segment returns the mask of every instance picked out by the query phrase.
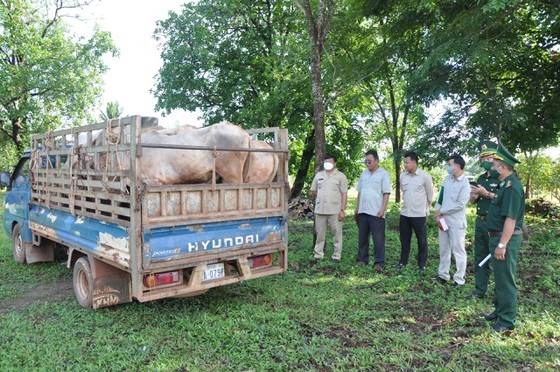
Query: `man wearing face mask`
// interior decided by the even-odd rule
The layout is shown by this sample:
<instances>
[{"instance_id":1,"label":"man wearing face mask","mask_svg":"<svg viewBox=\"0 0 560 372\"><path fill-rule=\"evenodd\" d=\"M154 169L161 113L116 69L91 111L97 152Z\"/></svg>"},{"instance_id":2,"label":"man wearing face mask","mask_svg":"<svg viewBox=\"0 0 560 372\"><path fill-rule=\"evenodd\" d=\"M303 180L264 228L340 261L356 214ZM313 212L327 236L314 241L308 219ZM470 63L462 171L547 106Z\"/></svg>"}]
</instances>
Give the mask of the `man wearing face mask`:
<instances>
[{"instance_id":1,"label":"man wearing face mask","mask_svg":"<svg viewBox=\"0 0 560 372\"><path fill-rule=\"evenodd\" d=\"M347 199L347 177L341 172L335 169L336 165L336 155L326 154L323 166L324 170L317 173L313 179L310 191L312 196L316 196L315 211L315 217L316 243L314 249L314 257L310 264L314 264L319 260L323 260L327 225L330 227L333 239L334 251L332 257L332 262L337 263L340 261L343 244L342 237L342 222L344 218Z\"/></svg>"},{"instance_id":2,"label":"man wearing face mask","mask_svg":"<svg viewBox=\"0 0 560 372\"><path fill-rule=\"evenodd\" d=\"M444 231L440 228L439 233L440 262L437 276L431 279L442 284L447 284L450 279L451 254L453 254L456 264L456 271L453 277L454 281L452 287L459 288L463 286L465 282L465 277L467 258L465 247L465 237L467 225L466 212L466 207L469 200L470 190L470 185L468 179L463 173L465 162L463 158L458 155L454 155L448 161L447 170L448 174L439 193L435 207L434 218L440 225L444 225L440 220L444 220L448 228Z\"/></svg>"},{"instance_id":3,"label":"man wearing face mask","mask_svg":"<svg viewBox=\"0 0 560 372\"><path fill-rule=\"evenodd\" d=\"M494 258L492 262L495 282L494 297L494 304L495 308L493 312L483 316L489 321L496 321L493 327L497 332L512 330L516 324L516 314L518 290L516 284L516 273L518 254L522 241L522 229L525 211L525 198L523 188L514 171L514 165L520 162L500 143L494 157L492 169L498 172L500 184L496 197L492 200L487 217L487 221L490 250Z\"/></svg>"},{"instance_id":4,"label":"man wearing face mask","mask_svg":"<svg viewBox=\"0 0 560 372\"><path fill-rule=\"evenodd\" d=\"M490 264L484 264L481 268L478 264L487 257L490 252L488 230L486 220L491 201L497 192L499 183L496 172L491 169L496 151L497 147L496 143L489 141L484 141L479 143L480 159L480 166L486 171L477 178L476 185L471 186L471 193L469 203L477 205L477 215L475 225L474 260L475 291L468 297L483 298L486 296L489 278L491 273Z\"/></svg>"}]
</instances>

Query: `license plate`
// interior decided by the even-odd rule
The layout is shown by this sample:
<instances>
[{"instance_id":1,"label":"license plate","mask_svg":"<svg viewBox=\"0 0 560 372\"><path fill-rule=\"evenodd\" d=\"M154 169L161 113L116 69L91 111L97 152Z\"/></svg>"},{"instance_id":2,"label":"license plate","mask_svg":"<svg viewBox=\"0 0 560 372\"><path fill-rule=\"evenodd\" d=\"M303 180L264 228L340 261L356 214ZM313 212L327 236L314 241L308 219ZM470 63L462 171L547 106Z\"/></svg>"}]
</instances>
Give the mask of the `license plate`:
<instances>
[{"instance_id":1,"label":"license plate","mask_svg":"<svg viewBox=\"0 0 560 372\"><path fill-rule=\"evenodd\" d=\"M204 271L203 276L203 281L212 280L222 278L224 277L224 264L222 263L215 263L217 264L213 264L207 265Z\"/></svg>"}]
</instances>

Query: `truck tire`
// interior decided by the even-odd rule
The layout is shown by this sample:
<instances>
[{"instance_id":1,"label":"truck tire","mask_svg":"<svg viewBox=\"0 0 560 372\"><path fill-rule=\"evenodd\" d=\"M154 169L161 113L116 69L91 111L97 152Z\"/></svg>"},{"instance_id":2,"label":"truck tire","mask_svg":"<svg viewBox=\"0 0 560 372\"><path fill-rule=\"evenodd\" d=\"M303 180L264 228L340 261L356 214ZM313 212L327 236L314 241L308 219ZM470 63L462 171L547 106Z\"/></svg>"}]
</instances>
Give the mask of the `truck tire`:
<instances>
[{"instance_id":1,"label":"truck tire","mask_svg":"<svg viewBox=\"0 0 560 372\"><path fill-rule=\"evenodd\" d=\"M13 256L16 261L21 264L25 264L27 260L26 259L25 248L21 234L21 226L17 223L12 231L12 248Z\"/></svg>"},{"instance_id":2,"label":"truck tire","mask_svg":"<svg viewBox=\"0 0 560 372\"><path fill-rule=\"evenodd\" d=\"M93 288L93 278L89 261L86 257L80 257L76 262L74 267L73 274L73 287L76 299L82 308L92 308Z\"/></svg>"}]
</instances>

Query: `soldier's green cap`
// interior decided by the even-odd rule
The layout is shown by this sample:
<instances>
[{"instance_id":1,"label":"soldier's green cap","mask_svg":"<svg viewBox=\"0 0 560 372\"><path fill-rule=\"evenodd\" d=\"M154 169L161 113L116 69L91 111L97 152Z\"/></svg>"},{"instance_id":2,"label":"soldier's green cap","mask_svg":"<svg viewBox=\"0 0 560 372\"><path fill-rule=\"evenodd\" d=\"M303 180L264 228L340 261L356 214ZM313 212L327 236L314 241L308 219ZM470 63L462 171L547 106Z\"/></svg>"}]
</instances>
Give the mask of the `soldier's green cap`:
<instances>
[{"instance_id":1,"label":"soldier's green cap","mask_svg":"<svg viewBox=\"0 0 560 372\"><path fill-rule=\"evenodd\" d=\"M499 143L498 146L496 154L494 156L495 159L501 160L507 164L513 167L514 167L516 163L520 163L519 162L505 147L502 143Z\"/></svg>"},{"instance_id":2,"label":"soldier's green cap","mask_svg":"<svg viewBox=\"0 0 560 372\"><path fill-rule=\"evenodd\" d=\"M479 153L480 151L479 157L483 157L488 155L492 155L496 153L497 151L498 146L495 142L489 141L482 141L478 143Z\"/></svg>"}]
</instances>

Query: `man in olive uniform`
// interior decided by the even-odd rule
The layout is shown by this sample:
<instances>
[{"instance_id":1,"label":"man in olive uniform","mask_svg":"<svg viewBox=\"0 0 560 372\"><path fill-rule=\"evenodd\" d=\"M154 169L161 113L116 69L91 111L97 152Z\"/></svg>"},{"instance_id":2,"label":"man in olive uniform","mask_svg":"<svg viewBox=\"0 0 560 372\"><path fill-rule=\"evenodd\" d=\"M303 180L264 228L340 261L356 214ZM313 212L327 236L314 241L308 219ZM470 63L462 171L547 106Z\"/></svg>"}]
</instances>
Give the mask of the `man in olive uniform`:
<instances>
[{"instance_id":1,"label":"man in olive uniform","mask_svg":"<svg viewBox=\"0 0 560 372\"><path fill-rule=\"evenodd\" d=\"M523 187L514 171L514 165L519 161L500 143L494 157L492 170L497 172L500 183L497 195L493 199L487 215L487 223L491 253L493 250L493 267L495 283L494 298L494 311L484 316L488 321L496 321L493 327L496 331L501 332L513 329L516 324L516 314L518 290L516 284L516 273L518 254L522 241L522 229L525 211L525 200Z\"/></svg>"},{"instance_id":2,"label":"man in olive uniform","mask_svg":"<svg viewBox=\"0 0 560 372\"><path fill-rule=\"evenodd\" d=\"M333 239L334 251L332 257L332 262L337 264L340 260L343 246L342 233L342 222L344 218L347 201L347 177L341 172L336 169L336 155L326 154L324 160L323 171L317 173L314 178L310 190L312 196L316 196L315 215L316 243L314 249L314 257L310 263L314 264L323 259L326 236L327 223L330 227Z\"/></svg>"},{"instance_id":3,"label":"man in olive uniform","mask_svg":"<svg viewBox=\"0 0 560 372\"><path fill-rule=\"evenodd\" d=\"M485 259L490 252L488 230L486 222L487 215L492 199L496 194L498 188L499 180L491 175L490 171L493 164L494 155L497 149L497 144L490 141L484 141L479 143L480 159L480 166L486 171L478 177L476 181L477 186L471 186L471 192L469 202L477 205L477 216L475 222L474 268L475 275L475 290L470 296L477 298L484 298L486 295L490 274L491 274L490 263L485 264L480 267L479 263Z\"/></svg>"}]
</instances>

